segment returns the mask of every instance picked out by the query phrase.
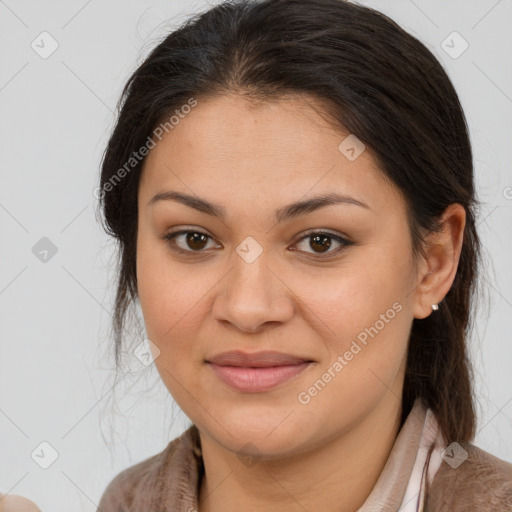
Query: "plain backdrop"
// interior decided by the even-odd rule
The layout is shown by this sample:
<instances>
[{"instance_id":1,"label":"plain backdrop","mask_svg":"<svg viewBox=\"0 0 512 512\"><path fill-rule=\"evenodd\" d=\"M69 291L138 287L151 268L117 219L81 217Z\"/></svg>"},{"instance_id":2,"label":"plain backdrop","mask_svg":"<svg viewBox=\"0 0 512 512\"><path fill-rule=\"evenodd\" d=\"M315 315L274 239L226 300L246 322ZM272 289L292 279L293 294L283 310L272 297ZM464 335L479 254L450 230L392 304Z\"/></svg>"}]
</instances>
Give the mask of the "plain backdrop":
<instances>
[{"instance_id":1,"label":"plain backdrop","mask_svg":"<svg viewBox=\"0 0 512 512\"><path fill-rule=\"evenodd\" d=\"M0 223L0 491L28 496L45 511L94 511L106 484L121 470L159 452L190 424L163 386L155 368L134 362L128 375L114 387L112 347L109 331L115 276L114 244L103 232L96 216L96 200L92 192L98 183L100 159L114 121L115 106L126 79L156 42L191 15L208 7L207 1L94 0L0 0L0 140L1 152ZM361 2L385 12L424 43L442 61L458 92L470 126L479 198L483 202L477 225L485 247L486 268L481 280L489 292L490 302L482 299L471 346L477 377L479 424L475 444L504 459L512 462L512 323L512 236L512 59L512 0L382 0Z\"/></svg>"}]
</instances>

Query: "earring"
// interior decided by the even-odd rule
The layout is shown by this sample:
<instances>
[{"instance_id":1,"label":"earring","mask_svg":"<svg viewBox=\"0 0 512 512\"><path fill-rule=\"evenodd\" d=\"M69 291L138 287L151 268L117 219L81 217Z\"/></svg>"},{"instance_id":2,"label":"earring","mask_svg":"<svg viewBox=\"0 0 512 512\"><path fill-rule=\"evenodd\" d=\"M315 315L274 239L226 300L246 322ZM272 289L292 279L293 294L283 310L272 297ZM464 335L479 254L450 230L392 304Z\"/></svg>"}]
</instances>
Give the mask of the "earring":
<instances>
[{"instance_id":1,"label":"earring","mask_svg":"<svg viewBox=\"0 0 512 512\"><path fill-rule=\"evenodd\" d=\"M432 304L431 306L433 311L437 311L439 308L438 304Z\"/></svg>"}]
</instances>

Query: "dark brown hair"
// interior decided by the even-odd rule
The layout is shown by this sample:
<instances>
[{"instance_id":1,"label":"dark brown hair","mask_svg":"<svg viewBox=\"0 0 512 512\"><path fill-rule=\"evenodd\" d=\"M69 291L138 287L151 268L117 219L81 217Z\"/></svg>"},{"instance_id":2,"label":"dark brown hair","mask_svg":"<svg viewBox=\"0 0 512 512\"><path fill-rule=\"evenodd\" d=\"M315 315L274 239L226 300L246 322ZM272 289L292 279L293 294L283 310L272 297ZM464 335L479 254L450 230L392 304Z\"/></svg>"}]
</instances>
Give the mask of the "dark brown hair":
<instances>
[{"instance_id":1,"label":"dark brown hair","mask_svg":"<svg viewBox=\"0 0 512 512\"><path fill-rule=\"evenodd\" d=\"M99 197L106 230L117 239L119 246L119 270L113 326L117 366L128 306L137 300L136 262L137 196L142 160L128 169L125 164L144 145L156 127L192 98L198 100L223 94L243 94L247 99L263 101L296 93L317 100L341 130L355 134L370 150L384 176L401 191L406 200L415 256L425 253L424 234L439 229L438 219L448 205L459 202L466 210L466 222L462 251L454 283L437 311L424 319L414 319L410 337L402 404L402 423L417 396L435 413L447 441L471 441L475 434L475 419L472 369L468 358L466 342L470 328L480 254L480 245L475 225L475 209L478 205L475 197L472 154L465 117L456 92L447 74L432 53L420 42L383 14L372 9L340 0L227 1L190 19L156 46L129 79L120 98L118 119L103 157ZM119 171L125 165L121 180Z\"/></svg>"}]
</instances>

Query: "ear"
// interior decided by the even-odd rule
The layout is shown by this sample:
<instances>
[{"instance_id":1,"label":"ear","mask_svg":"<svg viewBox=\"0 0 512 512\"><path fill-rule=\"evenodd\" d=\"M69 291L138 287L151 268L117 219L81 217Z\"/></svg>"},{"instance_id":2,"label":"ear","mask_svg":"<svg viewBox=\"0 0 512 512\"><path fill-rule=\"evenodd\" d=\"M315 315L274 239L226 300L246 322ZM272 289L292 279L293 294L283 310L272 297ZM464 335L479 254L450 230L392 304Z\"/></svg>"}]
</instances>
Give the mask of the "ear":
<instances>
[{"instance_id":1,"label":"ear","mask_svg":"<svg viewBox=\"0 0 512 512\"><path fill-rule=\"evenodd\" d=\"M466 215L464 207L456 202L448 206L441 216L441 232L432 232L427 236L426 255L418 264L417 285L414 292L413 305L413 314L415 318L422 319L432 314L432 304L437 304L442 301L452 286L457 270L462 246Z\"/></svg>"}]
</instances>

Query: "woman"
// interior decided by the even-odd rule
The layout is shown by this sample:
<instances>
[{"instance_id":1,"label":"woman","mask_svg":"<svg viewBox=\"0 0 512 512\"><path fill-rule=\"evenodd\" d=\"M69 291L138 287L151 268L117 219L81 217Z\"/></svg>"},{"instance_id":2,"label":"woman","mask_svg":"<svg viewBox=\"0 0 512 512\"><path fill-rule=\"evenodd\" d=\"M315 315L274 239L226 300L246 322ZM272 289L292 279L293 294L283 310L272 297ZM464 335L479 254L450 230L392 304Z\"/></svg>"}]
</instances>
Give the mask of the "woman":
<instances>
[{"instance_id":1,"label":"woman","mask_svg":"<svg viewBox=\"0 0 512 512\"><path fill-rule=\"evenodd\" d=\"M155 365L166 387L193 425L161 452L119 473L107 487L97 510L104 512L149 510L214 512L236 510L423 511L512 510L512 465L474 446L475 420L472 372L466 346L479 262L472 155L464 114L451 82L435 57L417 40L379 12L340 0L270 0L222 3L188 22L158 45L130 78L123 92L119 118L105 152L98 194L108 232L118 239L121 259L115 318L117 361L128 305L139 301Z\"/></svg>"}]
</instances>

